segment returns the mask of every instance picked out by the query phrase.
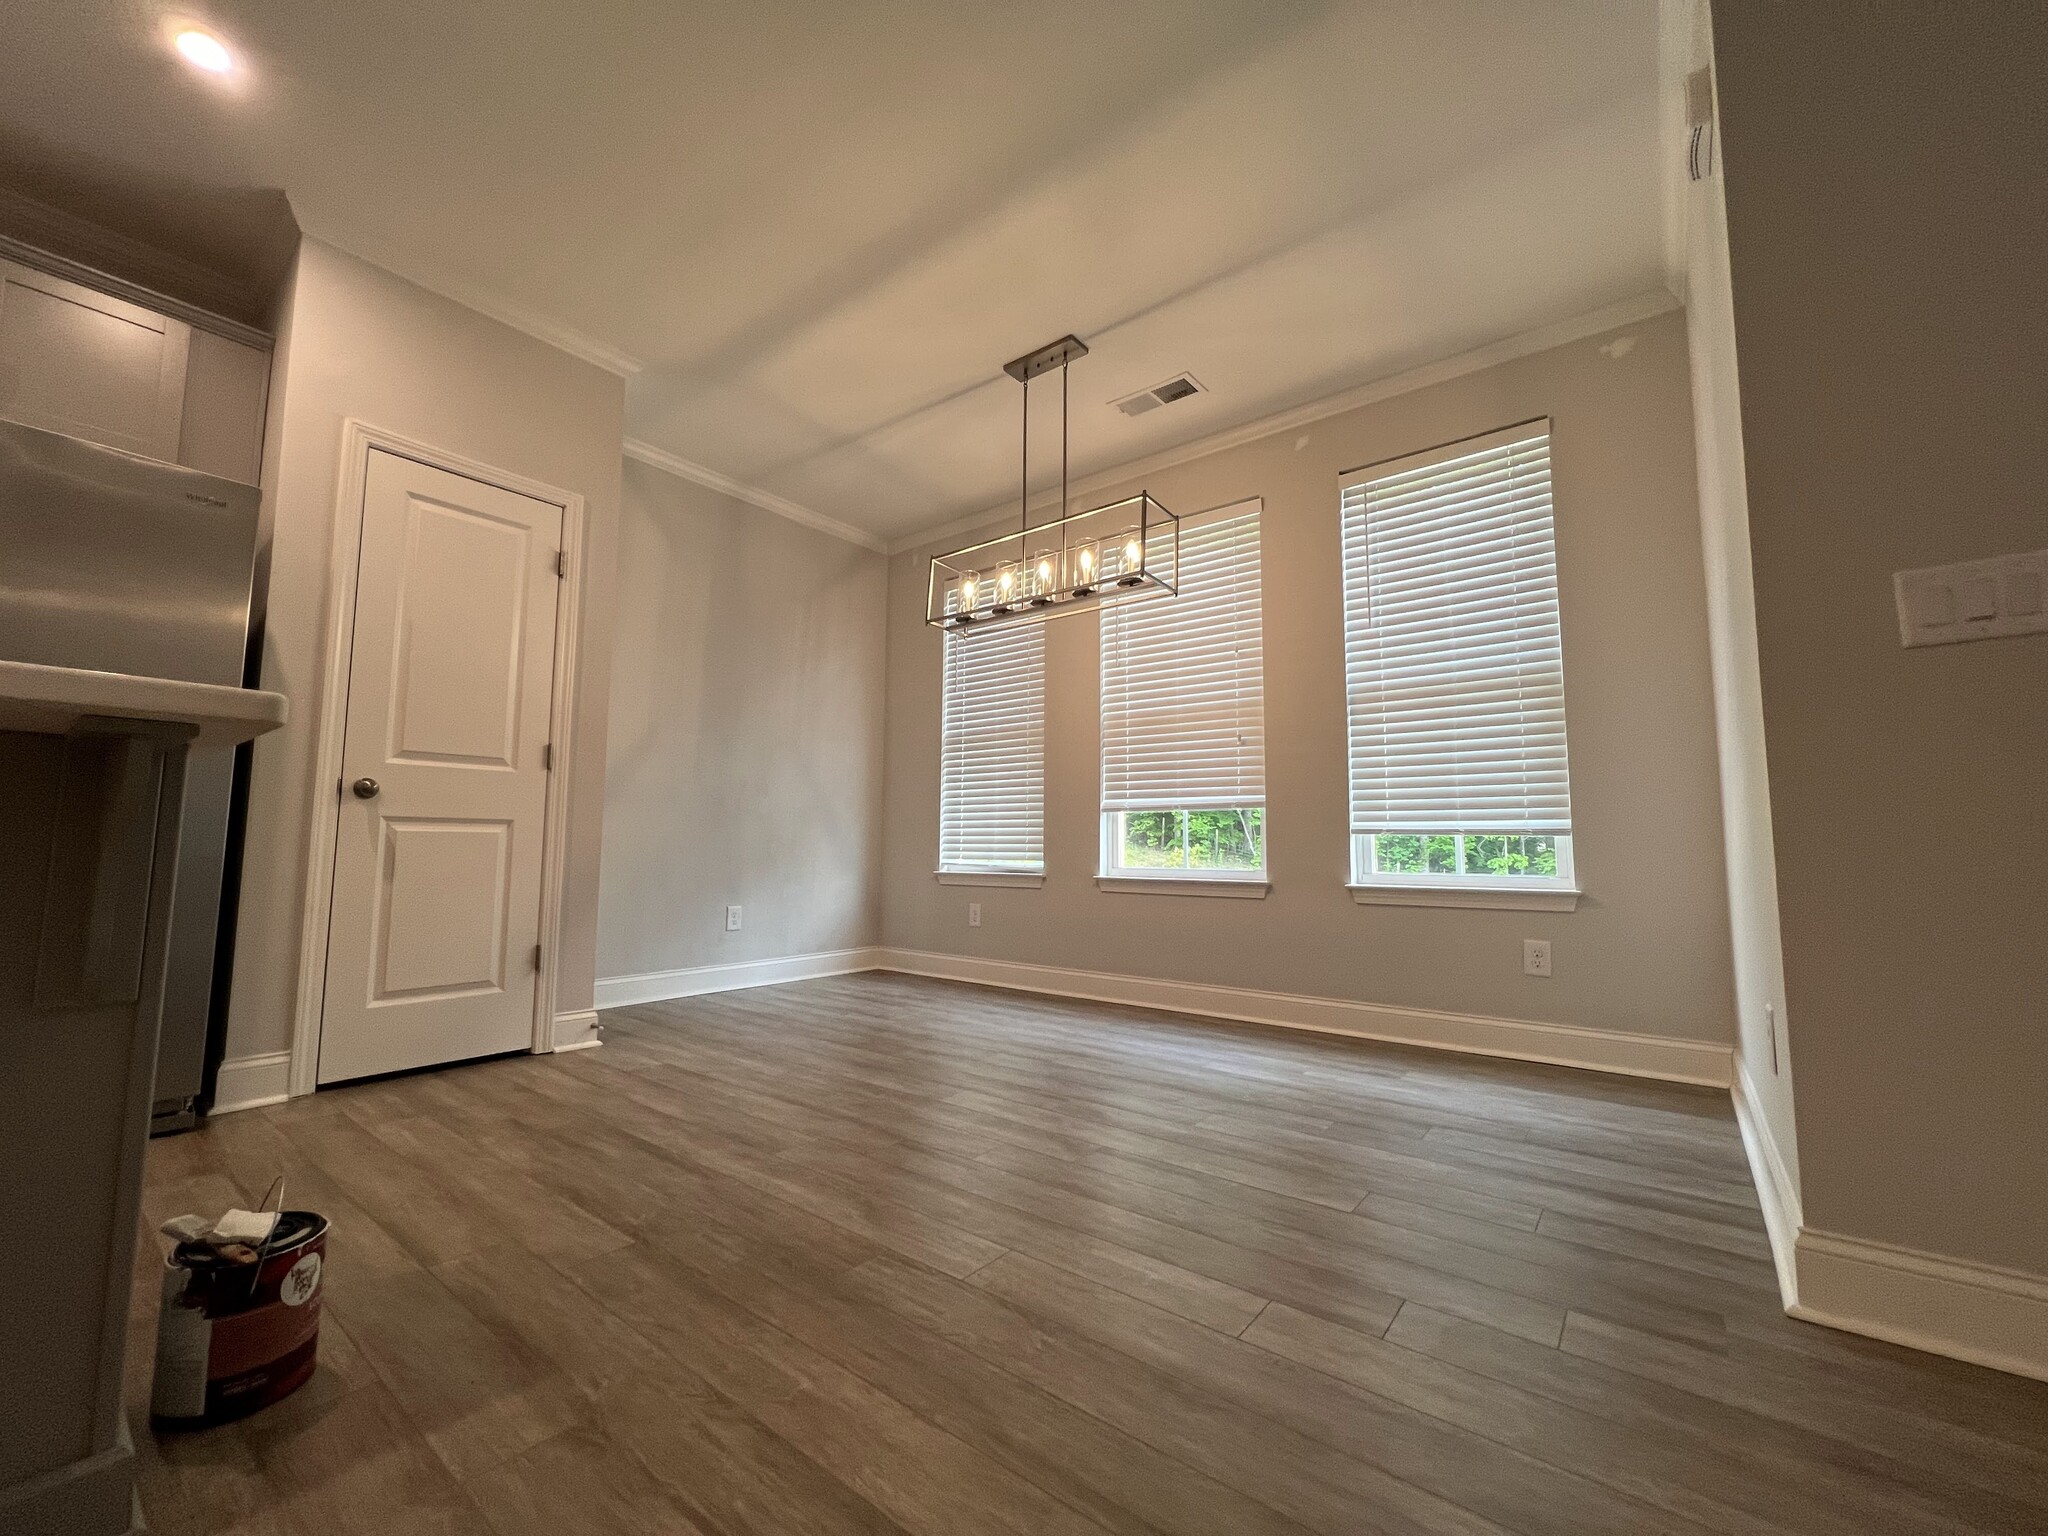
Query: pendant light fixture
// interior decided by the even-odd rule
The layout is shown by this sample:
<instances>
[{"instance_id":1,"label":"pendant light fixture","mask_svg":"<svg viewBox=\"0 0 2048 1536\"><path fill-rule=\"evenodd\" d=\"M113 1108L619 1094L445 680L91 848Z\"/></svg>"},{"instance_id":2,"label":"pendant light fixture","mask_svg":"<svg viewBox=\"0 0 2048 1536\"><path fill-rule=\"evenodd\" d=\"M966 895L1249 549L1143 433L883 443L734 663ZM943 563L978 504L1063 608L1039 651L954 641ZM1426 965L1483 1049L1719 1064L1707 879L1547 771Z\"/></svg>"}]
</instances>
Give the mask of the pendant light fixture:
<instances>
[{"instance_id":1,"label":"pendant light fixture","mask_svg":"<svg viewBox=\"0 0 2048 1536\"><path fill-rule=\"evenodd\" d=\"M1079 514L1068 512L1068 365L1089 352L1086 345L1071 335L1006 364L1004 371L1023 386L1019 529L931 559L926 622L946 630L966 633L1008 623L1031 622L1094 608L1107 598L1122 600L1175 595L1178 586L1179 520L1145 491ZM1029 405L1032 379L1056 369L1061 374L1061 457L1059 517L1033 526L1029 514Z\"/></svg>"}]
</instances>

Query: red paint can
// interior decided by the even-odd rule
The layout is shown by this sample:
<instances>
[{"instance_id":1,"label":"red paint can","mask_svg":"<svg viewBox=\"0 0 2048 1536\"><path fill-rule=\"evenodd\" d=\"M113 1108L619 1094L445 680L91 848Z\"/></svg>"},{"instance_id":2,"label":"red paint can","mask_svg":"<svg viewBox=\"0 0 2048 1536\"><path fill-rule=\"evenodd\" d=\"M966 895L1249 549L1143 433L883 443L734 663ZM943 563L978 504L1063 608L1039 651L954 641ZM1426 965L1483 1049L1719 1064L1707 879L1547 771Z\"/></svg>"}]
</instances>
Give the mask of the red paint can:
<instances>
[{"instance_id":1,"label":"red paint can","mask_svg":"<svg viewBox=\"0 0 2048 1536\"><path fill-rule=\"evenodd\" d=\"M154 1422L169 1427L199 1427L239 1417L283 1398L309 1379L315 1368L322 1303L327 1219L309 1211L282 1211L258 1262L234 1264L203 1243L180 1243L167 1260L159 1322L151 1411Z\"/></svg>"}]
</instances>

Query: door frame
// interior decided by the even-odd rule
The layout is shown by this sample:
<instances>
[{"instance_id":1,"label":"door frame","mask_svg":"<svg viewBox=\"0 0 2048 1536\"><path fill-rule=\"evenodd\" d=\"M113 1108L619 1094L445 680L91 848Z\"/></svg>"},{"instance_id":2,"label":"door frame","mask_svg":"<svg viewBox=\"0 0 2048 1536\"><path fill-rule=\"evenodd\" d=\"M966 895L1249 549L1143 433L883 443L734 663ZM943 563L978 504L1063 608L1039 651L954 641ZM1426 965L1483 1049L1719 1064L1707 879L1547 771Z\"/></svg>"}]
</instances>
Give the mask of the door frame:
<instances>
[{"instance_id":1,"label":"door frame","mask_svg":"<svg viewBox=\"0 0 2048 1536\"><path fill-rule=\"evenodd\" d=\"M587 508L583 495L504 470L353 417L344 422L330 561L321 694L315 730L305 888L300 924L299 969L287 1091L294 1098L315 1092L325 995L340 803L335 787L340 783L370 453L380 451L562 508L562 549L567 565L555 621L549 740L553 749L544 810L539 928L541 960L536 979L531 1052L552 1051L567 833Z\"/></svg>"}]
</instances>

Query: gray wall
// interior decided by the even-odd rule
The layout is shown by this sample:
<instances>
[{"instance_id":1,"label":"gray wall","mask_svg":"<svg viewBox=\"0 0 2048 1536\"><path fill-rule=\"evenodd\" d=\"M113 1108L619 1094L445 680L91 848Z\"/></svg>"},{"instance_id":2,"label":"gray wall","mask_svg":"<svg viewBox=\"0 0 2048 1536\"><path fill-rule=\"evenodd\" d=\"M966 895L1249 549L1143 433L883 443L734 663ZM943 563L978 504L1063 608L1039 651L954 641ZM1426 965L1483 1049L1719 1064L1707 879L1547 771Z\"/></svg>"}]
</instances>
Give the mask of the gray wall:
<instances>
[{"instance_id":1,"label":"gray wall","mask_svg":"<svg viewBox=\"0 0 2048 1536\"><path fill-rule=\"evenodd\" d=\"M326 614L343 423L352 417L586 496L588 513L569 828L556 1010L587 1009L592 996L623 391L621 379L334 248L309 239L302 244L282 307L264 454L265 519L258 588L265 593L262 686L288 695L291 724L256 744L226 1055L231 1059L289 1048L296 1002L311 797L333 789L315 782L314 734L321 706Z\"/></svg>"},{"instance_id":2,"label":"gray wall","mask_svg":"<svg viewBox=\"0 0 2048 1536\"><path fill-rule=\"evenodd\" d=\"M1815 1228L2048 1275L2048 1145L2040 1093L2048 1077L2048 797L2043 791L2048 749L2048 635L1906 651L1899 646L1890 578L1894 570L2048 545L2048 307L2041 290L2048 236L2048 119L2039 102L2048 13L2036 5L1886 7L1881 24L1845 24L1839 8L1716 0L1714 24L1758 637L1806 1223Z\"/></svg>"},{"instance_id":3,"label":"gray wall","mask_svg":"<svg viewBox=\"0 0 2048 1536\"><path fill-rule=\"evenodd\" d=\"M1048 625L1047 880L1042 889L961 889L936 883L941 636L921 622L927 548L891 560L885 942L918 949L1712 1041L1731 1040L1734 1018L1684 317L1673 311L1615 333L1569 344L1192 461L1151 476L1147 488L1184 513L1254 496L1264 498L1265 644L1271 894L1262 902L1097 890L1099 633L1094 617L1063 618ZM1587 897L1574 914L1360 906L1349 897L1337 476L1344 470L1547 413L1551 416L1577 858ZM1544 981L1520 973L1522 938L1553 939L1556 976ZM966 928L967 899L983 904L984 927Z\"/></svg>"},{"instance_id":4,"label":"gray wall","mask_svg":"<svg viewBox=\"0 0 2048 1536\"><path fill-rule=\"evenodd\" d=\"M879 935L885 557L631 459L625 464L598 946L599 975L617 977L870 945ZM741 932L723 930L726 903L745 908Z\"/></svg>"}]
</instances>

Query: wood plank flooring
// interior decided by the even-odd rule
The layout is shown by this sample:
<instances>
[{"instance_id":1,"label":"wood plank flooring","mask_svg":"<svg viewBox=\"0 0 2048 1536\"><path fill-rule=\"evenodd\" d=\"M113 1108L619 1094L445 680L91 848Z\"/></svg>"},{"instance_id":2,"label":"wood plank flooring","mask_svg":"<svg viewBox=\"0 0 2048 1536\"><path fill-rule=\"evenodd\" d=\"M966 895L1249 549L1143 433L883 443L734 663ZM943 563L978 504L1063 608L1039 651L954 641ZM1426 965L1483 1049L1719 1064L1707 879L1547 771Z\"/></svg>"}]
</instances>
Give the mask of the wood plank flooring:
<instances>
[{"instance_id":1,"label":"wood plank flooring","mask_svg":"<svg viewBox=\"0 0 2048 1536\"><path fill-rule=\"evenodd\" d=\"M1779 1312L1768 1250L1725 1094L869 974L613 1011L601 1051L507 1059L335 1090L152 1145L145 1221L252 1202L284 1171L291 1203L332 1217L321 1371L297 1396L236 1426L158 1437L145 1420L160 1245L145 1235L135 1294L130 1392L151 1530L241 1536L589 1533L773 1536L1161 1533L1220 1536L1386 1533L2048 1533L2048 1387L1791 1321Z\"/></svg>"}]
</instances>

